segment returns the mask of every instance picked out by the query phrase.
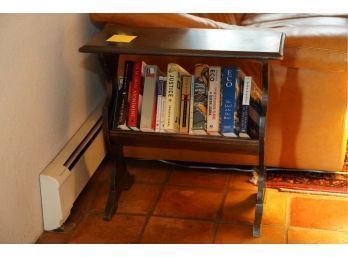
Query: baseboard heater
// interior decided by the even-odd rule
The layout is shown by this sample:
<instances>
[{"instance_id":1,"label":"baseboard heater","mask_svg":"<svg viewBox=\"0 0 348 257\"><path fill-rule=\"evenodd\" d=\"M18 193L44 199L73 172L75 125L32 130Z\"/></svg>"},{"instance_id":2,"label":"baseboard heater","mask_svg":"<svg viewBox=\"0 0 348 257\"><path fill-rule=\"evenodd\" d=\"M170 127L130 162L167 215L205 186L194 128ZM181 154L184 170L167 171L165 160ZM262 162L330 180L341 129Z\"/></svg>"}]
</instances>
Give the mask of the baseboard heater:
<instances>
[{"instance_id":1,"label":"baseboard heater","mask_svg":"<svg viewBox=\"0 0 348 257\"><path fill-rule=\"evenodd\" d=\"M102 130L101 107L100 105L89 117L77 132L65 146L62 150L40 175L40 181L44 226L44 230L53 230L59 228L65 222L69 215L74 202L96 170L105 156L106 152Z\"/></svg>"}]
</instances>

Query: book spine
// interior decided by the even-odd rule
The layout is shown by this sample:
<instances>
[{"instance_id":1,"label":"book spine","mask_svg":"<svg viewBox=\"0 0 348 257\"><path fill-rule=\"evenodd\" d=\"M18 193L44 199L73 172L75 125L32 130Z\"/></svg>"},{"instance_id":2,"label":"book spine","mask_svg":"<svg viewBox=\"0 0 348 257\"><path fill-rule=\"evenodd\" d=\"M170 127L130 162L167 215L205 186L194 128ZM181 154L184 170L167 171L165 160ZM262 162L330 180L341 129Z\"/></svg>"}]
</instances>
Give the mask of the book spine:
<instances>
[{"instance_id":1,"label":"book spine","mask_svg":"<svg viewBox=\"0 0 348 257\"><path fill-rule=\"evenodd\" d=\"M113 86L113 93L112 100L113 98L112 113L112 124L111 128L114 129L118 127L118 120L120 113L120 109L122 98L122 97L123 77L121 75L118 80L118 82L117 86Z\"/></svg>"},{"instance_id":2,"label":"book spine","mask_svg":"<svg viewBox=\"0 0 348 257\"><path fill-rule=\"evenodd\" d=\"M179 124L180 108L178 108L180 103L181 87L181 78L180 73L176 64L168 64L167 79L166 105L165 128L166 132L179 132Z\"/></svg>"},{"instance_id":3,"label":"book spine","mask_svg":"<svg viewBox=\"0 0 348 257\"><path fill-rule=\"evenodd\" d=\"M182 81L182 85L181 102L181 106L180 125L180 133L188 134L189 132L189 123L190 103L190 99L191 85L192 77L190 76L183 76Z\"/></svg>"},{"instance_id":4,"label":"book spine","mask_svg":"<svg viewBox=\"0 0 348 257\"><path fill-rule=\"evenodd\" d=\"M240 117L240 127L239 136L242 137L249 137L247 130L248 130L248 113L250 101L250 97L252 78L249 76L244 76L246 77L242 78L241 84L243 84L242 104L241 106Z\"/></svg>"},{"instance_id":5,"label":"book spine","mask_svg":"<svg viewBox=\"0 0 348 257\"><path fill-rule=\"evenodd\" d=\"M128 113L129 107L129 90L132 77L133 67L133 62L131 61L126 61L125 64L123 80L122 92L120 108L118 120L118 126L116 127L123 129L128 129L127 124Z\"/></svg>"},{"instance_id":6,"label":"book spine","mask_svg":"<svg viewBox=\"0 0 348 257\"><path fill-rule=\"evenodd\" d=\"M235 88L235 96L234 115L234 121L233 126L234 131L237 136L239 135L240 127L240 113L242 102L242 93L241 88L240 79L238 75L239 74L239 70L237 69L236 73Z\"/></svg>"},{"instance_id":7,"label":"book spine","mask_svg":"<svg viewBox=\"0 0 348 257\"><path fill-rule=\"evenodd\" d=\"M134 65L132 77L132 83L130 88L129 99L129 111L128 115L127 126L134 130L139 130L140 121L141 117L141 107L142 103L143 85L142 87L143 81L143 71L144 63L140 61L134 63Z\"/></svg>"},{"instance_id":8,"label":"book spine","mask_svg":"<svg viewBox=\"0 0 348 257\"><path fill-rule=\"evenodd\" d=\"M195 67L194 93L193 98L194 96L193 117L193 125L192 129L193 133L206 134L206 129L207 107L207 94L208 90L209 72L209 66L204 64L202 65L195 65Z\"/></svg>"},{"instance_id":9,"label":"book spine","mask_svg":"<svg viewBox=\"0 0 348 257\"><path fill-rule=\"evenodd\" d=\"M262 112L262 106L261 102L262 98L262 91L252 80L251 86L250 99L248 115L248 134L251 138L256 139L258 139L259 135L259 123L260 115Z\"/></svg>"},{"instance_id":10,"label":"book spine","mask_svg":"<svg viewBox=\"0 0 348 257\"><path fill-rule=\"evenodd\" d=\"M221 79L221 67L215 66L211 67L209 67L209 82L208 99L207 128L207 133L210 135L219 135L220 127L220 101Z\"/></svg>"},{"instance_id":11,"label":"book spine","mask_svg":"<svg viewBox=\"0 0 348 257\"><path fill-rule=\"evenodd\" d=\"M160 132L161 120L162 101L163 89L163 85L164 81L162 76L159 76L158 81L157 79L156 94L157 98L156 111L156 119L155 130L156 132Z\"/></svg>"},{"instance_id":12,"label":"book spine","mask_svg":"<svg viewBox=\"0 0 348 257\"><path fill-rule=\"evenodd\" d=\"M161 109L160 126L160 132L165 132L165 126L166 108L166 96L167 78L165 77L163 77L163 83L162 98Z\"/></svg>"},{"instance_id":13,"label":"book spine","mask_svg":"<svg viewBox=\"0 0 348 257\"><path fill-rule=\"evenodd\" d=\"M152 113L152 118L151 131L155 131L156 125L156 121L157 105L157 96L155 92L154 97L154 103Z\"/></svg>"},{"instance_id":14,"label":"book spine","mask_svg":"<svg viewBox=\"0 0 348 257\"><path fill-rule=\"evenodd\" d=\"M158 67L155 65L146 65L145 68L144 90L143 95L143 102L141 110L141 116L140 129L143 131L154 131L155 127L156 115L156 83L158 76Z\"/></svg>"},{"instance_id":15,"label":"book spine","mask_svg":"<svg viewBox=\"0 0 348 257\"><path fill-rule=\"evenodd\" d=\"M194 76L191 76L191 85L190 96L191 96L190 100L189 117L189 134L193 134L193 129L192 131L193 125L193 117L194 101Z\"/></svg>"},{"instance_id":16,"label":"book spine","mask_svg":"<svg viewBox=\"0 0 348 257\"><path fill-rule=\"evenodd\" d=\"M248 128L247 133L248 131L248 136L253 139L258 139L259 137L259 120L260 116L258 112L250 105L249 107L248 118Z\"/></svg>"},{"instance_id":17,"label":"book spine","mask_svg":"<svg viewBox=\"0 0 348 257\"><path fill-rule=\"evenodd\" d=\"M234 119L235 97L236 75L236 69L232 67L228 67L223 69L222 78L222 88L221 121L221 133L224 135L236 136L234 129Z\"/></svg>"},{"instance_id":18,"label":"book spine","mask_svg":"<svg viewBox=\"0 0 348 257\"><path fill-rule=\"evenodd\" d=\"M262 91L260 87L259 87L252 81L251 87L250 100L250 106L253 107L260 115L262 112L262 102L261 104L262 96Z\"/></svg>"}]
</instances>

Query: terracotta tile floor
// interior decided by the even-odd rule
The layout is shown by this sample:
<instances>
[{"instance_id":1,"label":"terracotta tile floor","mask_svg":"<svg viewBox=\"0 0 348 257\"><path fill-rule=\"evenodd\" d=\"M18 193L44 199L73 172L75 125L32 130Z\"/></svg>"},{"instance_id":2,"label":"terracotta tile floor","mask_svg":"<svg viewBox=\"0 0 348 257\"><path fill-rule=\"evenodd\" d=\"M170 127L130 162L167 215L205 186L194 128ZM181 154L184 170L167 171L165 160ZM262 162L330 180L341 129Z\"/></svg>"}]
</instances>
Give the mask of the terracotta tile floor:
<instances>
[{"instance_id":1,"label":"terracotta tile floor","mask_svg":"<svg viewBox=\"0 0 348 257\"><path fill-rule=\"evenodd\" d=\"M127 191L123 191L118 207L118 211L110 222L104 222L102 218L108 191L108 177L111 166L106 161L102 164L77 200L67 221L63 226L63 232L43 232L37 243L282 243L348 243L348 197L338 197L285 193L267 188L263 219L262 236L258 238L252 238L252 226L256 191L256 187L247 182L250 175L243 173L233 173L214 171L179 169L156 162L128 160L128 169L135 177L135 184Z\"/></svg>"}]
</instances>

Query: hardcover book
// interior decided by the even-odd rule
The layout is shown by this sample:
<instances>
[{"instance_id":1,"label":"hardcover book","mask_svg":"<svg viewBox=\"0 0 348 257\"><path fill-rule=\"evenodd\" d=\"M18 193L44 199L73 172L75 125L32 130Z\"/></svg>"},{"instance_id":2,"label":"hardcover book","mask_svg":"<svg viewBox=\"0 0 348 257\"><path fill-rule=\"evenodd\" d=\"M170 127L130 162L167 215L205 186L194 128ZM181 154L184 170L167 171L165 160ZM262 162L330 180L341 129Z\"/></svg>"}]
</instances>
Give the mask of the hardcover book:
<instances>
[{"instance_id":1,"label":"hardcover book","mask_svg":"<svg viewBox=\"0 0 348 257\"><path fill-rule=\"evenodd\" d=\"M190 104L190 99L192 79L192 76L183 76L182 80L182 84L181 103L181 107L180 126L180 133L187 134L189 133L189 124Z\"/></svg>"},{"instance_id":2,"label":"hardcover book","mask_svg":"<svg viewBox=\"0 0 348 257\"><path fill-rule=\"evenodd\" d=\"M140 130L141 111L142 103L143 90L144 74L144 68L146 64L146 63L142 61L138 61L134 63L132 78L132 82L130 86L129 97L129 110L128 115L127 126L133 130Z\"/></svg>"},{"instance_id":3,"label":"hardcover book","mask_svg":"<svg viewBox=\"0 0 348 257\"><path fill-rule=\"evenodd\" d=\"M158 75L163 75L156 65L146 65L145 68L144 81L143 100L141 112L141 116L140 129L141 131L150 132L154 132L156 124L157 99L156 88L158 79Z\"/></svg>"},{"instance_id":4,"label":"hardcover book","mask_svg":"<svg viewBox=\"0 0 348 257\"><path fill-rule=\"evenodd\" d=\"M127 126L127 122L129 106L129 90L132 77L133 67L133 62L131 61L125 61L125 65L123 79L122 92L121 99L120 108L117 127L121 129L130 130Z\"/></svg>"},{"instance_id":5,"label":"hardcover book","mask_svg":"<svg viewBox=\"0 0 348 257\"><path fill-rule=\"evenodd\" d=\"M209 82L208 99L207 106L208 110L207 117L207 133L210 135L220 135L220 102L221 80L221 67L217 66L213 66L209 67Z\"/></svg>"},{"instance_id":6,"label":"hardcover book","mask_svg":"<svg viewBox=\"0 0 348 257\"><path fill-rule=\"evenodd\" d=\"M236 122L238 111L236 111L236 94L238 97L238 91L237 93L238 88L236 87L237 83L237 69L233 67L227 67L223 69L222 80L222 88L221 121L221 131L222 135L232 137L237 137Z\"/></svg>"},{"instance_id":7,"label":"hardcover book","mask_svg":"<svg viewBox=\"0 0 348 257\"><path fill-rule=\"evenodd\" d=\"M208 90L209 72L209 66L205 64L195 64L193 91L193 100L192 129L190 130L191 134L206 135L206 129L207 107L207 94Z\"/></svg>"},{"instance_id":8,"label":"hardcover book","mask_svg":"<svg viewBox=\"0 0 348 257\"><path fill-rule=\"evenodd\" d=\"M166 102L165 121L164 128L166 132L175 133L179 132L180 124L180 111L181 85L182 81L181 80L183 75L191 75L179 65L174 63L169 63L167 70L167 75L166 98Z\"/></svg>"}]
</instances>

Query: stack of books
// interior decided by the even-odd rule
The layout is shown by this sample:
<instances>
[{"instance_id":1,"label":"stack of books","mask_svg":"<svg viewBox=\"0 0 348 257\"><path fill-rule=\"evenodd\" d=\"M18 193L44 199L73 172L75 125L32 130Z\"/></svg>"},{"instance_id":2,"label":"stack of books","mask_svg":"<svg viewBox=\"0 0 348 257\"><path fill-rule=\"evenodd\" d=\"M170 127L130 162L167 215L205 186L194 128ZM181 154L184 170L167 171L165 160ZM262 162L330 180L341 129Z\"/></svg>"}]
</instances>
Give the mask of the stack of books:
<instances>
[{"instance_id":1,"label":"stack of books","mask_svg":"<svg viewBox=\"0 0 348 257\"><path fill-rule=\"evenodd\" d=\"M142 61L125 61L124 75L119 78L116 96L113 107L113 116L112 129L135 130L135 131L152 132L179 133L184 134L252 138L258 138L259 119L262 108L261 102L262 90L256 85L251 76L247 76L239 67L230 67L210 66L206 64L196 64L194 68L194 74L191 74L178 64L174 63L169 63L165 72L161 71L157 65L149 65Z\"/></svg>"}]
</instances>

